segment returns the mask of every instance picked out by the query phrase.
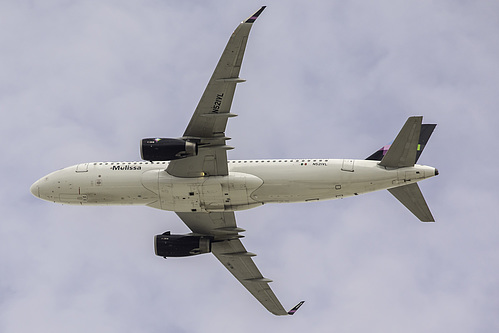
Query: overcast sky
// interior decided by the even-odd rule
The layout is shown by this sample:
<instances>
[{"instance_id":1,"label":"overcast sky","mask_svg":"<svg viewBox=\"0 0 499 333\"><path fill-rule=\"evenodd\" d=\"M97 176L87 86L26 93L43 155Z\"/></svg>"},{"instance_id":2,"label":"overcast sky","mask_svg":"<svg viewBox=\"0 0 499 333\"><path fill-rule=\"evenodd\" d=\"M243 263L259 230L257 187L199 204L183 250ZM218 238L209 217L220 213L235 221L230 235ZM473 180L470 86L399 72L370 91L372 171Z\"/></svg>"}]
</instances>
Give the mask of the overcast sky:
<instances>
[{"instance_id":1,"label":"overcast sky","mask_svg":"<svg viewBox=\"0 0 499 333\"><path fill-rule=\"evenodd\" d=\"M36 332L494 332L499 330L499 242L497 177L499 130L499 1L267 1L72 1L0 1L0 129L2 168L0 239L0 332ZM211 255L165 260L153 254L153 236L168 230L181 233L189 231L174 213L143 207L90 207L64 206L39 200L29 193L30 184L51 171L82 162L139 160L139 139L146 137L176 137L182 134L233 29L263 4L269 5L253 27L240 76L248 81L238 86L231 112L241 115L229 121L227 133L236 149L229 152L229 158L364 158L393 139L410 115L423 115L425 122L439 124L419 162L439 168L440 175L420 184L437 223L424 225L386 191L321 203L272 205L237 213L238 224L247 230L244 243L249 251L259 254L255 261L287 309L303 299L307 301L295 316L282 318L269 314Z\"/></svg>"}]
</instances>

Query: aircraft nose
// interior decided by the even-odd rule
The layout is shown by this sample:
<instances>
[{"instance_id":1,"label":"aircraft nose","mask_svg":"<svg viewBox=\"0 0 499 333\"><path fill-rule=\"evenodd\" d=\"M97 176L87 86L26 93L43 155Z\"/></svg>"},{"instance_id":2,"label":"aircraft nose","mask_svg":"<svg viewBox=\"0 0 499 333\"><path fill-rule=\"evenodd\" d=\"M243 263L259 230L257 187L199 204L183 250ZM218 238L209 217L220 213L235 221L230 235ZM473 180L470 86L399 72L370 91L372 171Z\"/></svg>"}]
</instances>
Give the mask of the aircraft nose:
<instances>
[{"instance_id":1,"label":"aircraft nose","mask_svg":"<svg viewBox=\"0 0 499 333\"><path fill-rule=\"evenodd\" d=\"M34 183L33 183L30 188L30 191L34 196L39 197L40 197L39 190L38 181Z\"/></svg>"}]
</instances>

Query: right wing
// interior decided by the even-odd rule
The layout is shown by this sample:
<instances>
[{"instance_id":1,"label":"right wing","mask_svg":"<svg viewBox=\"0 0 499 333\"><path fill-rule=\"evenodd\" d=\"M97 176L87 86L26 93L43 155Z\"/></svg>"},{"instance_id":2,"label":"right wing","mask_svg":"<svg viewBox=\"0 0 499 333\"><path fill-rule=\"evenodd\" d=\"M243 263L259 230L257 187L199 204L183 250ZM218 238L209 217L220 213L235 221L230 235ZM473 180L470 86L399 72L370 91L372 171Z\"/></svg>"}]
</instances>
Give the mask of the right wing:
<instances>
[{"instance_id":1,"label":"right wing","mask_svg":"<svg viewBox=\"0 0 499 333\"><path fill-rule=\"evenodd\" d=\"M285 310L268 284L272 280L264 278L251 258L256 255L247 251L239 239L241 236L237 233L244 230L237 227L234 212L212 213L190 212L185 213L177 212L177 214L182 220L194 233L203 235L212 236L215 240L212 244L212 252L216 257L246 289L269 311L276 315L283 315L292 314Z\"/></svg>"}]
</instances>

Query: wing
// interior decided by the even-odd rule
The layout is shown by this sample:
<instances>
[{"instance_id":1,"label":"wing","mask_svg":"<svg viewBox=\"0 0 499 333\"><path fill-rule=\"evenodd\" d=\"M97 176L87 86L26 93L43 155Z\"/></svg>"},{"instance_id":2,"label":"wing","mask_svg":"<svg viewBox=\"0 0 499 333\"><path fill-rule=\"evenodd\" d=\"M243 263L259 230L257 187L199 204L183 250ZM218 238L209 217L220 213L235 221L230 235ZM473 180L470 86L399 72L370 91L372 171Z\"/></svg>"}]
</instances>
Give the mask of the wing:
<instances>
[{"instance_id":1,"label":"wing","mask_svg":"<svg viewBox=\"0 0 499 333\"><path fill-rule=\"evenodd\" d=\"M264 5L254 14L239 25L232 34L192 117L184 133L183 138L198 142L200 148L197 156L179 160L171 161L167 169L168 173L174 176L181 177L219 176L228 175L226 150L233 148L226 145L225 129L229 118L235 116L230 110L237 82L238 83L246 81L239 78L240 70L247 41L252 25L265 8Z\"/></svg>"},{"instance_id":2,"label":"wing","mask_svg":"<svg viewBox=\"0 0 499 333\"><path fill-rule=\"evenodd\" d=\"M212 252L217 258L233 275L267 310L276 315L287 315L288 313L283 307L268 284L271 280L264 278L251 258L256 255L247 251L239 239L241 237L238 233L244 230L237 227L234 212L214 213L209 213L189 212L187 213L176 213L183 221L194 233L213 236L216 240L212 244Z\"/></svg>"},{"instance_id":3,"label":"wing","mask_svg":"<svg viewBox=\"0 0 499 333\"><path fill-rule=\"evenodd\" d=\"M230 112L236 84L245 81L239 78L239 74L248 37L252 25L265 8L265 5L249 18L242 22L232 34L195 111L182 137L198 143L199 150L197 156L171 161L166 171L173 176L182 177L221 176L228 175L227 157L226 150L233 148L226 145L228 139L225 134L228 118L236 116ZM238 234L244 230L237 227L234 212L214 212L210 213L194 212L176 212L193 233L213 237L212 252L217 258L239 281L267 310L276 315L294 314L303 303L301 302L287 313L267 283L272 281L264 278L251 258L256 255L247 251L239 238L244 237Z\"/></svg>"}]
</instances>

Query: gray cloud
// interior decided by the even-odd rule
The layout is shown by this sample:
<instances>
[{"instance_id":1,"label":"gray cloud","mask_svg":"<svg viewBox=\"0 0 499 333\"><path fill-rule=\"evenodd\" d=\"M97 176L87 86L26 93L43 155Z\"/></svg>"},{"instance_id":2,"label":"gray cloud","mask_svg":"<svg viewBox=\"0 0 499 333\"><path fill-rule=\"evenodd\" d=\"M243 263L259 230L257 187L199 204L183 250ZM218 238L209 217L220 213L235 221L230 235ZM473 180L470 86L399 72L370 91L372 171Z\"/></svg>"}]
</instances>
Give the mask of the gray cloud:
<instances>
[{"instance_id":1,"label":"gray cloud","mask_svg":"<svg viewBox=\"0 0 499 333\"><path fill-rule=\"evenodd\" d=\"M0 96L3 181L0 192L2 219L0 226L0 331L5 332L51 331L164 332L277 330L281 331L492 332L499 328L496 206L498 202L495 143L499 140L497 115L499 74L498 5L492 2L443 1L307 2L272 1L252 30L242 70L246 83L238 86L232 110L241 116L230 121L228 132L236 149L228 154L230 158L365 157L392 139L409 115L424 115L426 121L439 124L420 161L438 167L442 175L420 185L438 222L423 225L387 193L374 193L354 198L310 204L272 205L236 214L240 225L247 230L244 242L248 250L260 254L255 260L264 274L276 281L271 285L286 307L305 299L306 305L293 318L276 318L266 312L212 256L164 260L153 255L152 236L166 230L187 231L175 214L141 207L74 207L44 203L29 194L30 183L53 170L86 161L139 159L138 141L144 136L180 136L234 27L260 5L256 2L242 4L225 1L179 3L154 1L71 1L0 3Z\"/></svg>"}]
</instances>

